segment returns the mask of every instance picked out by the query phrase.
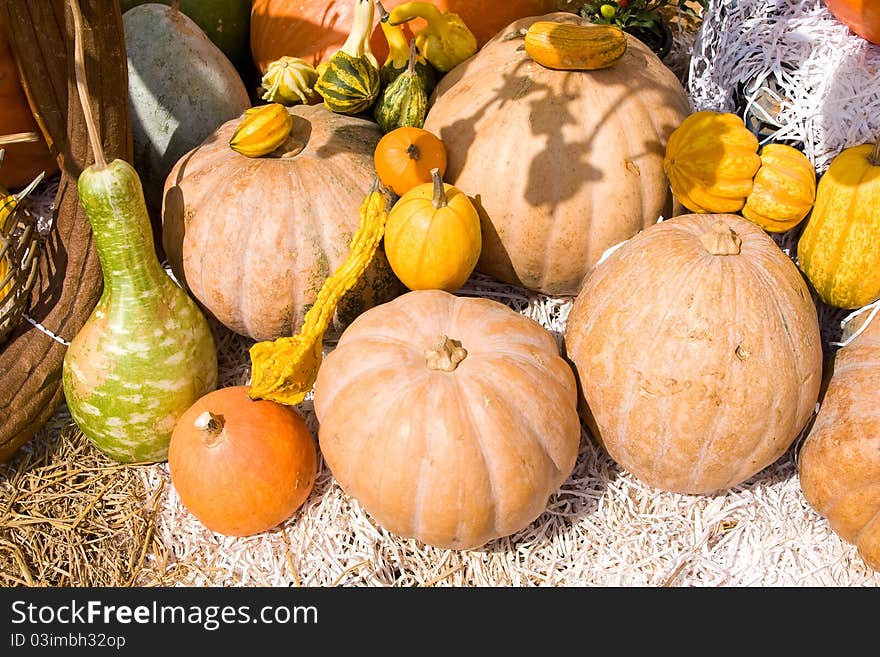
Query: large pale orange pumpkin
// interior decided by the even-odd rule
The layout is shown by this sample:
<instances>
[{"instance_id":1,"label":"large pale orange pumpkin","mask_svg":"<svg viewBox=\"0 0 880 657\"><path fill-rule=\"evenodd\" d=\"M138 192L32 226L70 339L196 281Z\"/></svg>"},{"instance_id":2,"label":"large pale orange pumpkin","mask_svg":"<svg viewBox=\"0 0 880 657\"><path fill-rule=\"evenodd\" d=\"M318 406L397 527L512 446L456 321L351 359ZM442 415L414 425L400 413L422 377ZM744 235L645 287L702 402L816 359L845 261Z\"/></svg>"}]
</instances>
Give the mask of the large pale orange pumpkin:
<instances>
[{"instance_id":1,"label":"large pale orange pumpkin","mask_svg":"<svg viewBox=\"0 0 880 657\"><path fill-rule=\"evenodd\" d=\"M822 372L822 351L817 314L807 287L796 266L761 228L738 215L688 215L678 216L650 227L622 245L595 269L575 301L567 321L565 344L581 383L583 417L615 461L650 486L672 492L708 494L738 485L781 457L811 417L818 396Z\"/></svg>"},{"instance_id":2,"label":"large pale orange pumpkin","mask_svg":"<svg viewBox=\"0 0 880 657\"><path fill-rule=\"evenodd\" d=\"M880 44L880 4L875 0L825 0L825 5L837 19L848 27L856 34L875 44Z\"/></svg>"},{"instance_id":3,"label":"large pale orange pumpkin","mask_svg":"<svg viewBox=\"0 0 880 657\"><path fill-rule=\"evenodd\" d=\"M31 182L39 173L44 172L48 177L58 171L57 161L51 153L33 116L18 74L5 32L5 23L0 19L0 136L25 132L35 132L39 137L39 141L13 144L2 146L5 150L4 162L0 169L0 186L14 190Z\"/></svg>"},{"instance_id":4,"label":"large pale orange pumpkin","mask_svg":"<svg viewBox=\"0 0 880 657\"><path fill-rule=\"evenodd\" d=\"M388 531L438 546L465 550L523 529L545 509L548 499L573 471L580 439L575 378L550 334L536 322L493 300L456 296L440 290L413 291L361 314L343 333L336 348L325 358L314 388L314 408L320 424L318 444L338 483Z\"/></svg>"},{"instance_id":5,"label":"large pale orange pumpkin","mask_svg":"<svg viewBox=\"0 0 880 657\"><path fill-rule=\"evenodd\" d=\"M283 55L300 57L315 65L333 55L344 42L351 28L352 0L254 0L251 13L251 48L255 64L264 72L269 63ZM471 30L480 47L511 21L522 17L545 13L556 8L559 0L429 0L442 10L457 13ZM388 54L387 42L377 25L371 38L371 48L381 63ZM419 19L406 24L405 31L410 39L413 30L421 29L425 22ZM383 0L382 5L388 11L407 0Z\"/></svg>"},{"instance_id":6,"label":"large pale orange pumpkin","mask_svg":"<svg viewBox=\"0 0 880 657\"><path fill-rule=\"evenodd\" d=\"M846 541L857 546L860 555L871 568L880 571L880 402L880 315L874 317L866 327L861 325L871 315L865 314L848 325L843 338L855 337L835 354L829 382L814 423L800 451L798 461L800 482L804 496L812 508L827 520L834 531Z\"/></svg>"},{"instance_id":7,"label":"large pale orange pumpkin","mask_svg":"<svg viewBox=\"0 0 880 657\"><path fill-rule=\"evenodd\" d=\"M382 133L373 121L332 112L319 105L299 105L287 108L294 120L290 138L285 148L263 157L248 157L233 150L228 144L241 119L234 119L220 126L204 143L179 160L165 182L163 210L163 245L173 272L203 306L229 329L257 340L268 340L296 333L326 278L347 259L350 240L360 224L359 209L376 176L372 156ZM380 247L360 282L340 300L330 332L340 328L367 307L388 300L403 291Z\"/></svg>"},{"instance_id":8,"label":"large pale orange pumpkin","mask_svg":"<svg viewBox=\"0 0 880 657\"><path fill-rule=\"evenodd\" d=\"M554 71L533 61L522 48L523 39L498 37L439 81L423 127L441 138L448 152L445 180L475 198L483 226L483 248L477 269L503 281L551 294L573 296L604 251L673 212L672 197L663 166L666 139L690 112L687 96L677 77L642 43L629 35L626 53L610 68L588 71ZM573 14L561 12L518 20L503 30L504 35L523 29L536 21L587 22Z\"/></svg>"}]
</instances>

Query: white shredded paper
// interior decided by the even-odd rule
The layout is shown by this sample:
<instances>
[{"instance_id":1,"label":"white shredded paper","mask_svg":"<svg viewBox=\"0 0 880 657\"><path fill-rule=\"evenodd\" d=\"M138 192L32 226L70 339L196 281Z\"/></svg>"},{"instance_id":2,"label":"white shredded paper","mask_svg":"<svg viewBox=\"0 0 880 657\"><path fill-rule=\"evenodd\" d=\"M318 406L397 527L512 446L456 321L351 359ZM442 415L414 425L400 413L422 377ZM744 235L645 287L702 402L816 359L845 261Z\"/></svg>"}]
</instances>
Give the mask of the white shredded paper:
<instances>
[{"instance_id":1,"label":"white shredded paper","mask_svg":"<svg viewBox=\"0 0 880 657\"><path fill-rule=\"evenodd\" d=\"M878 586L880 579L806 502L800 489L795 459L802 435L779 460L743 484L715 496L673 494L651 488L617 466L584 432L575 471L550 500L545 512L525 530L471 551L443 550L389 534L335 483L323 461L311 496L293 516L276 529L248 538L226 537L207 530L180 503L164 463L140 468L149 496L165 484L155 529L161 548L147 555L150 577L164 572L164 583L176 586L611 586L742 587L765 586ZM695 43L688 89L694 108L735 109L737 85L752 81L759 87L771 78L785 94L777 135L801 141L820 172L840 148L880 135L880 85L875 83L880 51L835 22L820 0L741 0L737 2L713 2ZM475 274L459 293L495 299L547 327L560 346L572 300L533 293ZM250 383L249 341L215 324L222 386ZM816 302L824 341L832 349L848 313ZM773 236L784 252L795 260L797 230ZM310 396L297 408L317 437L317 425Z\"/></svg>"}]
</instances>

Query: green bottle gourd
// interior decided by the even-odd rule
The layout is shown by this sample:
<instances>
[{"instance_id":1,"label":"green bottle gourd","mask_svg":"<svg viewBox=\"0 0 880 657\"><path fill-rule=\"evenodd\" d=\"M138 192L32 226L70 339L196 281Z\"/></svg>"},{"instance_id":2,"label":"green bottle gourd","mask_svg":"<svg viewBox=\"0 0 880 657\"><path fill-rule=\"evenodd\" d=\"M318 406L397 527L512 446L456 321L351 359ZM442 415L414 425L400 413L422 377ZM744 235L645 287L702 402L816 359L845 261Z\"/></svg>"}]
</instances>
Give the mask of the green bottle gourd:
<instances>
[{"instance_id":1,"label":"green bottle gourd","mask_svg":"<svg viewBox=\"0 0 880 657\"><path fill-rule=\"evenodd\" d=\"M122 463L166 461L171 434L178 418L194 401L217 387L217 353L210 326L195 302L163 269L156 254L141 182L133 166L117 158L106 164L97 128L91 115L85 83L81 40L82 20L77 1L71 0L75 29L75 65L77 86L96 163L81 171L77 184L80 199L92 229L104 279L103 293L92 313L66 350L62 370L62 385L70 414L84 435L108 456Z\"/></svg>"}]
</instances>

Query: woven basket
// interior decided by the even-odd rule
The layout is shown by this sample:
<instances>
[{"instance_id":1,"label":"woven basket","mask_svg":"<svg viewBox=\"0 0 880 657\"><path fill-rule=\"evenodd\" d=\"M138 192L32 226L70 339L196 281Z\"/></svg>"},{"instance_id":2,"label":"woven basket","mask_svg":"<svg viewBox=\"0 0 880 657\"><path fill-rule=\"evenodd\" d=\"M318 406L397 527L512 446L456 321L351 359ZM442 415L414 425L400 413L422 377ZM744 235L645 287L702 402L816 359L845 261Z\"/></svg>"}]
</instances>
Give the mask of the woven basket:
<instances>
[{"instance_id":1,"label":"woven basket","mask_svg":"<svg viewBox=\"0 0 880 657\"><path fill-rule=\"evenodd\" d=\"M5 342L22 320L27 311L30 295L38 274L38 266L39 236L33 216L23 207L22 202L26 197L41 181L42 174L24 190L16 194L9 194L0 187L0 347ZM0 164L2 164L4 150L0 149Z\"/></svg>"}]
</instances>

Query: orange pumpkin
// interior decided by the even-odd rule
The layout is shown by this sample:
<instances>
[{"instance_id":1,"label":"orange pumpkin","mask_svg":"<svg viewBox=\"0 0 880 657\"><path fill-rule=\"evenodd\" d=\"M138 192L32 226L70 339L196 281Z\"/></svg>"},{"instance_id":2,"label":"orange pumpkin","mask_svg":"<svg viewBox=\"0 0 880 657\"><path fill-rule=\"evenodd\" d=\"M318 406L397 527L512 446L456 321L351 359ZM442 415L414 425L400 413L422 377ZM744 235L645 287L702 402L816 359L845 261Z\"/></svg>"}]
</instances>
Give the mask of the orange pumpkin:
<instances>
[{"instance_id":1,"label":"orange pumpkin","mask_svg":"<svg viewBox=\"0 0 880 657\"><path fill-rule=\"evenodd\" d=\"M183 505L210 530L230 536L246 536L269 530L289 518L306 500L313 487L317 471L317 450L312 436L303 418L291 407L267 400L250 400L247 386L233 386L215 390L198 399L178 420L173 431L169 448L168 463L171 479Z\"/></svg>"},{"instance_id":2,"label":"orange pumpkin","mask_svg":"<svg viewBox=\"0 0 880 657\"><path fill-rule=\"evenodd\" d=\"M329 58L343 44L351 28L352 8L351 0L254 0L252 7L250 41L254 61L263 73L269 63L283 55L300 57L315 65ZM511 21L522 17L543 14L556 8L559 0L430 0L442 10L457 13L470 29L481 46ZM380 28L376 27L371 38L371 49L381 63L388 55L388 45ZM420 18L405 25L407 40L425 24ZM408 0L384 0L383 7L389 10Z\"/></svg>"},{"instance_id":3,"label":"orange pumpkin","mask_svg":"<svg viewBox=\"0 0 880 657\"><path fill-rule=\"evenodd\" d=\"M647 484L674 493L710 494L740 484L783 455L810 418L818 396L822 371L822 351L817 313L806 284L793 262L758 225L734 214L686 214L651 226L617 248L595 269L574 302L567 320L565 345L581 381L583 418L617 463Z\"/></svg>"},{"instance_id":4,"label":"orange pumpkin","mask_svg":"<svg viewBox=\"0 0 880 657\"><path fill-rule=\"evenodd\" d=\"M837 19L848 27L856 34L875 44L880 44L880 4L875 0L825 0L825 5Z\"/></svg>"},{"instance_id":5,"label":"orange pumpkin","mask_svg":"<svg viewBox=\"0 0 880 657\"><path fill-rule=\"evenodd\" d=\"M440 290L412 291L360 315L347 329L320 368L314 390L314 410L320 423L319 442L323 455L337 481L387 530L437 546L465 550L523 529L544 511L549 498L572 473L581 437L574 376L552 336L537 322L489 299L456 296Z\"/></svg>"},{"instance_id":6,"label":"orange pumpkin","mask_svg":"<svg viewBox=\"0 0 880 657\"><path fill-rule=\"evenodd\" d=\"M0 136L24 132L35 132L40 136L38 141L5 145L5 160L0 170L0 186L13 190L22 187L30 182L43 171L48 177L58 171L58 164L43 138L32 113L20 81L13 56L6 37L5 24L0 20Z\"/></svg>"},{"instance_id":7,"label":"orange pumpkin","mask_svg":"<svg viewBox=\"0 0 880 657\"><path fill-rule=\"evenodd\" d=\"M432 133L421 128L411 127L401 127L386 133L379 141L374 152L374 162L377 174L382 182L400 197L416 185L432 182L432 169L438 168L441 178L445 173L447 163L445 147L440 139Z\"/></svg>"}]
</instances>

